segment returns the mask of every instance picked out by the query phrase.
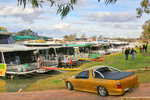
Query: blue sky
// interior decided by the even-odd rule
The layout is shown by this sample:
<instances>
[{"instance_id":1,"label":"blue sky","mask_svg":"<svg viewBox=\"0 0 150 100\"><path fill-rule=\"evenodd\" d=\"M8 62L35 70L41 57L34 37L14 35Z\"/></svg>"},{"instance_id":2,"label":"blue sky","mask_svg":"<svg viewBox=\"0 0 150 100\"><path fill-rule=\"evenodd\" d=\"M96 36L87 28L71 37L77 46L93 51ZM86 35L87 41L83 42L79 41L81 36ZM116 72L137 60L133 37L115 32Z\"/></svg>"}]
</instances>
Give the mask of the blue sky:
<instances>
[{"instance_id":1,"label":"blue sky","mask_svg":"<svg viewBox=\"0 0 150 100\"><path fill-rule=\"evenodd\" d=\"M136 16L136 8L141 6L140 5L141 0L119 0L114 4L112 4L106 5L103 0L100 1L102 2L97 2L97 0L78 0L78 2L73 11L70 12L65 19L61 20L61 18L59 14L57 16L56 11L57 8L55 7L50 8L48 4L48 3L43 4L43 8L35 9L32 8L30 4L29 3L25 10L24 11L22 6L18 7L17 4L17 0L0 0L0 26L3 27L7 28L8 31L12 32L16 32L20 31L24 29L30 29L34 31L39 33L39 35L48 36L50 37L61 38L65 35L69 35L72 34L77 33L77 37L81 37L82 33L86 35L86 37L90 37L94 35L98 36L101 35L104 37L117 38L117 37L130 38L139 38L141 34L142 30L142 25L143 25L145 21L149 19L149 16L145 14L141 18L137 19ZM62 0L65 1L69 1L67 0Z\"/></svg>"}]
</instances>

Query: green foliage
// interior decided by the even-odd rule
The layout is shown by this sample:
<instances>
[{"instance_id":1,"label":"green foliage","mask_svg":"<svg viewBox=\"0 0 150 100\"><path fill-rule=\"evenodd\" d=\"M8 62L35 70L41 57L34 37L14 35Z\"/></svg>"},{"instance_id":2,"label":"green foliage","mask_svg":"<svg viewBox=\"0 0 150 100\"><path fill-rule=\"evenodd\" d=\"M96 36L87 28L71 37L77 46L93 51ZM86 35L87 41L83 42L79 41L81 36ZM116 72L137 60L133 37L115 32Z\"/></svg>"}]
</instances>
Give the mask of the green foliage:
<instances>
[{"instance_id":1,"label":"green foliage","mask_svg":"<svg viewBox=\"0 0 150 100\"><path fill-rule=\"evenodd\" d=\"M50 3L50 7L53 7L54 5L59 8L57 10L57 11L58 12L56 13L61 15L61 19L65 18L70 11L73 10L75 9L73 9L74 5L76 5L77 0L69 0L71 1L67 3L63 3L63 1L59 2L56 0L46 0ZM25 2L30 2L33 8L37 8L42 7L42 5L44 2L44 0L18 0L18 5L22 5L22 3L24 8L25 8L27 3Z\"/></svg>"},{"instance_id":2,"label":"green foliage","mask_svg":"<svg viewBox=\"0 0 150 100\"><path fill-rule=\"evenodd\" d=\"M104 0L105 2L105 4L115 3L117 0ZM101 0L97 0L99 1Z\"/></svg>"},{"instance_id":3,"label":"green foliage","mask_svg":"<svg viewBox=\"0 0 150 100\"><path fill-rule=\"evenodd\" d=\"M149 0L143 0L140 4L141 7L140 7L136 9L138 16L137 14L137 18L140 18L142 15L142 13L146 13L149 14L150 12L150 5Z\"/></svg>"},{"instance_id":4,"label":"green foliage","mask_svg":"<svg viewBox=\"0 0 150 100\"><path fill-rule=\"evenodd\" d=\"M36 36L39 36L38 33L31 31L33 30L27 29L25 29L16 33L14 33L14 35L19 36L34 36L32 37Z\"/></svg>"},{"instance_id":5,"label":"green foliage","mask_svg":"<svg viewBox=\"0 0 150 100\"><path fill-rule=\"evenodd\" d=\"M77 4L77 0L71 0L67 3L63 3L63 0L60 2L59 2L56 0L46 0L49 1L50 5L50 7L53 7L55 5L57 8L58 6L57 13L58 14L60 14L61 18L62 19L66 17L69 12L74 10L74 6ZM24 9L25 9L27 3L25 2L30 2L33 8L37 8L42 7L42 5L44 2L44 0L18 0L18 5L23 5ZM106 5L112 3L112 4L116 2L118 0L104 0ZM100 2L100 0L97 1Z\"/></svg>"},{"instance_id":6,"label":"green foliage","mask_svg":"<svg viewBox=\"0 0 150 100\"><path fill-rule=\"evenodd\" d=\"M150 38L150 20L149 20L147 21L146 21L142 28L143 28L143 31L141 35L141 40L142 38L143 42L148 42L148 41Z\"/></svg>"}]
</instances>

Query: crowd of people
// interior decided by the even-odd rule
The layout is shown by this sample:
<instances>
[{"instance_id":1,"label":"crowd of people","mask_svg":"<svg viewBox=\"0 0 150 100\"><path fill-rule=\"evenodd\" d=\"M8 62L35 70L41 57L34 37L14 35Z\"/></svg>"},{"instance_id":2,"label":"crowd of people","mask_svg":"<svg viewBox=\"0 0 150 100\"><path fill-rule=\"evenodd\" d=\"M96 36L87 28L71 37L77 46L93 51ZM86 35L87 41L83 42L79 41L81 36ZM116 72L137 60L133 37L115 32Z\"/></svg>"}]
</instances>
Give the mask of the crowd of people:
<instances>
[{"instance_id":1,"label":"crowd of people","mask_svg":"<svg viewBox=\"0 0 150 100\"><path fill-rule=\"evenodd\" d=\"M146 44L143 44L143 49L141 46L139 47L140 51L141 54L143 50L143 54L145 52L146 54L147 50L147 45L149 44L144 45Z\"/></svg>"},{"instance_id":2,"label":"crowd of people","mask_svg":"<svg viewBox=\"0 0 150 100\"><path fill-rule=\"evenodd\" d=\"M126 48L124 52L124 48L122 48L122 54L125 54L125 60L128 60L128 56L131 55L133 62L134 60L134 56L137 52L137 51L133 49L135 48L129 49L131 48ZM71 67L72 69L72 58L69 62L68 60L68 56L65 56L64 61L65 67L66 69L68 64L70 69ZM139 47L140 53L143 53L141 52L146 53L147 52L147 48L148 44L142 44L144 45ZM62 64L61 57L60 55L58 58L58 68L62 68ZM136 47L138 48L137 45Z\"/></svg>"},{"instance_id":3,"label":"crowd of people","mask_svg":"<svg viewBox=\"0 0 150 100\"><path fill-rule=\"evenodd\" d=\"M67 55L64 59L65 67L66 69L68 64L69 64L69 68L72 68L72 57L69 62L68 60L68 57ZM62 68L62 64L61 57L60 55L58 58L58 68Z\"/></svg>"},{"instance_id":4,"label":"crowd of people","mask_svg":"<svg viewBox=\"0 0 150 100\"><path fill-rule=\"evenodd\" d=\"M125 53L125 60L128 60L128 55L130 54L132 56L132 60L134 60L134 55L138 52L136 51L132 48L131 52L130 49L131 48L126 48Z\"/></svg>"},{"instance_id":5,"label":"crowd of people","mask_svg":"<svg viewBox=\"0 0 150 100\"><path fill-rule=\"evenodd\" d=\"M128 60L128 55L130 54L132 56L132 60L134 60L134 55L138 52L132 48L131 52L130 49L131 48L126 48L125 53L124 51L125 55L125 60ZM142 52L145 53L147 52L147 48L148 44L143 44L143 47L140 46L139 49L141 54ZM123 54L123 50L122 48L122 52ZM136 47L138 48L137 45Z\"/></svg>"}]
</instances>

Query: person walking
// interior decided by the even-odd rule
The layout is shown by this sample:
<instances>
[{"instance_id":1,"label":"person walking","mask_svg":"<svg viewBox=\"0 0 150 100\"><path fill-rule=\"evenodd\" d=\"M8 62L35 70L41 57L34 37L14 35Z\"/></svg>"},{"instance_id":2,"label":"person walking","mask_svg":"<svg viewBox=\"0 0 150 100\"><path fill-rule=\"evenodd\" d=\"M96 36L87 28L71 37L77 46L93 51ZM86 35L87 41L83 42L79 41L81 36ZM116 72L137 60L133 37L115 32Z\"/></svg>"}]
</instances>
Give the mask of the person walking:
<instances>
[{"instance_id":1,"label":"person walking","mask_svg":"<svg viewBox=\"0 0 150 100\"><path fill-rule=\"evenodd\" d=\"M132 48L131 53L130 53L132 57L132 60L134 60L134 56L137 52Z\"/></svg>"},{"instance_id":2,"label":"person walking","mask_svg":"<svg viewBox=\"0 0 150 100\"><path fill-rule=\"evenodd\" d=\"M143 45L143 54L145 51L145 45Z\"/></svg>"},{"instance_id":3,"label":"person walking","mask_svg":"<svg viewBox=\"0 0 150 100\"><path fill-rule=\"evenodd\" d=\"M122 48L122 54L124 54L124 48Z\"/></svg>"},{"instance_id":4,"label":"person walking","mask_svg":"<svg viewBox=\"0 0 150 100\"><path fill-rule=\"evenodd\" d=\"M72 59L71 57L70 64L70 68L72 68Z\"/></svg>"},{"instance_id":5,"label":"person walking","mask_svg":"<svg viewBox=\"0 0 150 100\"><path fill-rule=\"evenodd\" d=\"M142 47L140 45L139 50L140 48L140 53L142 53Z\"/></svg>"},{"instance_id":6,"label":"person walking","mask_svg":"<svg viewBox=\"0 0 150 100\"><path fill-rule=\"evenodd\" d=\"M65 66L66 69L67 65L68 60L67 55L64 60Z\"/></svg>"},{"instance_id":7,"label":"person walking","mask_svg":"<svg viewBox=\"0 0 150 100\"><path fill-rule=\"evenodd\" d=\"M145 54L147 51L147 43L145 46Z\"/></svg>"},{"instance_id":8,"label":"person walking","mask_svg":"<svg viewBox=\"0 0 150 100\"><path fill-rule=\"evenodd\" d=\"M126 47L125 54L125 60L128 60L129 51Z\"/></svg>"},{"instance_id":9,"label":"person walking","mask_svg":"<svg viewBox=\"0 0 150 100\"><path fill-rule=\"evenodd\" d=\"M58 68L62 68L61 60L61 56L59 56L58 59Z\"/></svg>"},{"instance_id":10,"label":"person walking","mask_svg":"<svg viewBox=\"0 0 150 100\"><path fill-rule=\"evenodd\" d=\"M42 62L41 61L40 54L37 59L38 67L39 69L40 67Z\"/></svg>"}]
</instances>

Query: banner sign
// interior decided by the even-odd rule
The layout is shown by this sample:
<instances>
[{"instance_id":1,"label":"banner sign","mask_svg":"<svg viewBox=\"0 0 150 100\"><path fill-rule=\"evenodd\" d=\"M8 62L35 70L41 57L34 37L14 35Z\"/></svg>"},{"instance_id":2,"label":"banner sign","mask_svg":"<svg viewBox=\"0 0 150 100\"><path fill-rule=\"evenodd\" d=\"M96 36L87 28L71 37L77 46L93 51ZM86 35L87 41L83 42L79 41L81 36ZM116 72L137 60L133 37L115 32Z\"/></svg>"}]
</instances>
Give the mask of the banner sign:
<instances>
[{"instance_id":1,"label":"banner sign","mask_svg":"<svg viewBox=\"0 0 150 100\"><path fill-rule=\"evenodd\" d=\"M2 27L0 27L0 32L7 32L7 29Z\"/></svg>"},{"instance_id":2,"label":"banner sign","mask_svg":"<svg viewBox=\"0 0 150 100\"><path fill-rule=\"evenodd\" d=\"M5 76L6 68L6 64L4 64L0 63L0 76Z\"/></svg>"}]
</instances>

